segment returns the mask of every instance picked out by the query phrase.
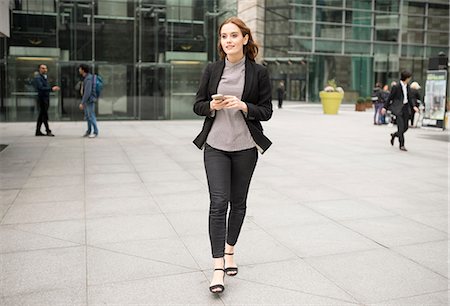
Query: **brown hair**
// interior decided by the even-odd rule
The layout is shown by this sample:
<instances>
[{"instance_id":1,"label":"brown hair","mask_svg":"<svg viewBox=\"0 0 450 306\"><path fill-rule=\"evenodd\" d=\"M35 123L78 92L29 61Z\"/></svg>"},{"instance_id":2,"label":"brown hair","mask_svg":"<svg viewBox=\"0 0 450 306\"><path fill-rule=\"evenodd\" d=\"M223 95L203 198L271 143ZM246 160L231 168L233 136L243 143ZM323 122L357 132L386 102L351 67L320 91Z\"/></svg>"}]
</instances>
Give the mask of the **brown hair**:
<instances>
[{"instance_id":1,"label":"brown hair","mask_svg":"<svg viewBox=\"0 0 450 306\"><path fill-rule=\"evenodd\" d=\"M220 38L220 33L222 28L225 24L232 23L236 25L240 30L243 36L248 35L248 40L247 44L243 46L243 52L246 57L253 61L254 61L258 53L258 47L252 36L251 31L243 21L237 17L230 17L223 22L220 26L218 30L218 34ZM222 60L227 56L221 45L221 41L219 38L218 45L218 51Z\"/></svg>"}]
</instances>

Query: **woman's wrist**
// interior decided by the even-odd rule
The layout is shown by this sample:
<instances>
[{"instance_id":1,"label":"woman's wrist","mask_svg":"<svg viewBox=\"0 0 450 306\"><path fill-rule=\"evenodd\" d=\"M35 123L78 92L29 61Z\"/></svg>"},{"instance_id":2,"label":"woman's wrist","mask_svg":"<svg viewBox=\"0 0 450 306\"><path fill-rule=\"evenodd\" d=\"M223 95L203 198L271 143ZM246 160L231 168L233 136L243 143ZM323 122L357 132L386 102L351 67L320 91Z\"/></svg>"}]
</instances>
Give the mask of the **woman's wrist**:
<instances>
[{"instance_id":1,"label":"woman's wrist","mask_svg":"<svg viewBox=\"0 0 450 306\"><path fill-rule=\"evenodd\" d=\"M248 107L246 103L242 101L241 100L242 105L241 106L241 110L245 112L246 113L248 113Z\"/></svg>"}]
</instances>

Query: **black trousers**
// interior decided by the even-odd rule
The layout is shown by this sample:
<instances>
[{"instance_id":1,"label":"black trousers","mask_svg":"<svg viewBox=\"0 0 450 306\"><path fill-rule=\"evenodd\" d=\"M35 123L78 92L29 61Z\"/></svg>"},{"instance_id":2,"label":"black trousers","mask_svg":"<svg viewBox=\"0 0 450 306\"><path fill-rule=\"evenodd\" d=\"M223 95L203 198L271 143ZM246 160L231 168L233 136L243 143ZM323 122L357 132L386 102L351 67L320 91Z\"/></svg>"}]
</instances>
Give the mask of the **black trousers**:
<instances>
[{"instance_id":1,"label":"black trousers","mask_svg":"<svg viewBox=\"0 0 450 306\"><path fill-rule=\"evenodd\" d=\"M405 104L402 109L402 111L400 115L396 116L397 131L398 132L394 133L394 136L399 138L400 147L404 146L405 141L404 134L408 129L409 125L408 124L410 116L409 109L409 105Z\"/></svg>"},{"instance_id":2,"label":"black trousers","mask_svg":"<svg viewBox=\"0 0 450 306\"><path fill-rule=\"evenodd\" d=\"M49 128L48 121L48 117L49 101L41 100L38 101L39 107L39 115L37 121L37 123L36 132L40 132L40 131L42 124L44 124L46 129L46 132L49 133L52 131Z\"/></svg>"},{"instance_id":3,"label":"black trousers","mask_svg":"<svg viewBox=\"0 0 450 306\"><path fill-rule=\"evenodd\" d=\"M279 96L278 99L278 108L282 108L283 101L283 97L281 96Z\"/></svg>"},{"instance_id":4,"label":"black trousers","mask_svg":"<svg viewBox=\"0 0 450 306\"><path fill-rule=\"evenodd\" d=\"M251 179L257 162L258 156L256 148L241 151L229 152L218 150L206 144L204 152L204 160L210 196L209 227L209 232L213 258L219 258L224 256L225 241L230 245L235 245L237 241L244 219L246 212L246 202ZM230 203L230 210L227 223L227 212Z\"/></svg>"}]
</instances>

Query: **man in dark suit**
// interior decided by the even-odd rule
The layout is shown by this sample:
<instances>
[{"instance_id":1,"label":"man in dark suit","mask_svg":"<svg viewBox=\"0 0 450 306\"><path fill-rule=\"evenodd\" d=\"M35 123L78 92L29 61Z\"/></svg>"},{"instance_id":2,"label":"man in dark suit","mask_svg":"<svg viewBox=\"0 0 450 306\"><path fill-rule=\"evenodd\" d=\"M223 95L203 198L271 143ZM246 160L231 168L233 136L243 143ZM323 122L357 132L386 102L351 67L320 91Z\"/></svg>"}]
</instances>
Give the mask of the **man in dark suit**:
<instances>
[{"instance_id":1,"label":"man in dark suit","mask_svg":"<svg viewBox=\"0 0 450 306\"><path fill-rule=\"evenodd\" d=\"M38 103L40 112L37 121L36 131L35 136L54 136L49 127L48 122L48 112L50 100L50 92L57 91L61 90L59 86L55 86L51 87L47 79L47 74L48 70L47 65L43 64L39 64L39 74L35 78L34 83L36 87ZM46 130L46 134L41 132L41 127L44 123Z\"/></svg>"},{"instance_id":2,"label":"man in dark suit","mask_svg":"<svg viewBox=\"0 0 450 306\"><path fill-rule=\"evenodd\" d=\"M412 98L410 95L410 90L409 83L412 77L412 73L406 70L401 72L400 82L396 85L392 87L390 94L387 100L385 101L384 106L381 111L384 116L387 109L390 109L396 117L396 121L398 130L396 133L392 133L390 142L392 146L394 143L395 137L398 137L400 145L399 148L403 151L407 151L404 145L405 141L404 137L404 133L408 130L408 121L410 117L411 113L411 109L413 109L417 112L418 111L417 107L413 103Z\"/></svg>"}]
</instances>

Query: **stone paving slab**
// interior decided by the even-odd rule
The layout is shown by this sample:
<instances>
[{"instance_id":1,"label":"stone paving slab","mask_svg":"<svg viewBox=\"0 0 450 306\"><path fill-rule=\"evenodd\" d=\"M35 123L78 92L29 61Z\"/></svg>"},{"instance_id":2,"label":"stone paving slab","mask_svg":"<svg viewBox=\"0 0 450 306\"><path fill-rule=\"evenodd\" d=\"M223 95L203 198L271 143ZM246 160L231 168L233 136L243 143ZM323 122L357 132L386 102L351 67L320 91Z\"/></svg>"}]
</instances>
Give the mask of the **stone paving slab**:
<instances>
[{"instance_id":1,"label":"stone paving slab","mask_svg":"<svg viewBox=\"0 0 450 306\"><path fill-rule=\"evenodd\" d=\"M0 154L0 305L361 305L448 305L448 261L449 133L435 129L410 129L406 135L406 153L389 144L389 135L396 127L372 125L372 112L353 112L353 105L342 105L339 115L323 115L319 105L286 102L284 109L274 109L273 119L262 124L273 145L259 160L250 189L247 214L236 250L236 260L240 268L238 277L225 277L226 290L221 296L213 296L208 290L212 267L208 228L209 203L202 154L191 142L202 126L202 120L158 121L99 121L100 135L97 139L82 138L85 122L50 122L55 138L33 136L35 123L0 123L0 143L8 145Z\"/></svg>"}]
</instances>

